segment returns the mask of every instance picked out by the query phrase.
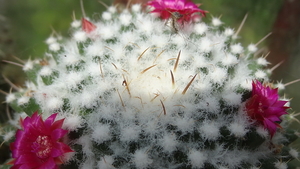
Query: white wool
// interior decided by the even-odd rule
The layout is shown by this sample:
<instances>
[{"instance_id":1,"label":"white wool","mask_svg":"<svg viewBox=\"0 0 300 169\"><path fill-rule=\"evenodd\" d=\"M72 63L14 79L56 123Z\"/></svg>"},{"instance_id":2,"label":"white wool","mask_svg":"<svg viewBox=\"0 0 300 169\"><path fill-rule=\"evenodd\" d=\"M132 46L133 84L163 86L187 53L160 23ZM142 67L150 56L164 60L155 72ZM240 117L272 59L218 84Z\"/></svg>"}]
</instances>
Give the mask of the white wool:
<instances>
[{"instance_id":1,"label":"white wool","mask_svg":"<svg viewBox=\"0 0 300 169\"><path fill-rule=\"evenodd\" d=\"M235 54L239 54L243 52L243 48L240 43L236 43L238 44L231 45L230 48L232 53Z\"/></svg>"},{"instance_id":2,"label":"white wool","mask_svg":"<svg viewBox=\"0 0 300 169\"><path fill-rule=\"evenodd\" d=\"M157 123L157 122L158 121L150 120L145 124L145 127L143 127L143 130L145 130L145 132L151 134L149 135L154 134L157 132L157 126L158 128Z\"/></svg>"},{"instance_id":3,"label":"white wool","mask_svg":"<svg viewBox=\"0 0 300 169\"><path fill-rule=\"evenodd\" d=\"M212 44L211 40L205 37L201 38L199 46L199 50L206 53L210 52L212 48Z\"/></svg>"},{"instance_id":4,"label":"white wool","mask_svg":"<svg viewBox=\"0 0 300 169\"><path fill-rule=\"evenodd\" d=\"M74 158L76 153L77 152L69 152L64 154L61 156L62 162L63 160L65 164L69 164L72 160L74 160L73 156Z\"/></svg>"},{"instance_id":5,"label":"white wool","mask_svg":"<svg viewBox=\"0 0 300 169\"><path fill-rule=\"evenodd\" d=\"M257 48L255 44L251 44L249 45L248 46L248 51L253 53L257 51Z\"/></svg>"},{"instance_id":6,"label":"white wool","mask_svg":"<svg viewBox=\"0 0 300 169\"><path fill-rule=\"evenodd\" d=\"M194 31L198 34L202 35L203 34L208 30L208 26L204 23L200 22L202 23L199 23L195 24L194 29Z\"/></svg>"},{"instance_id":7,"label":"white wool","mask_svg":"<svg viewBox=\"0 0 300 169\"><path fill-rule=\"evenodd\" d=\"M238 61L237 57L229 53L227 54L226 55L222 60L223 65L226 66L232 66L238 63Z\"/></svg>"},{"instance_id":8,"label":"white wool","mask_svg":"<svg viewBox=\"0 0 300 169\"><path fill-rule=\"evenodd\" d=\"M232 150L228 150L226 151L226 155L224 155L222 159L224 163L226 163L229 168L236 168L232 166L240 166L244 159L245 160L249 159L249 157L254 157L254 156L251 151L248 151L241 149L242 150L238 149L234 149Z\"/></svg>"},{"instance_id":9,"label":"white wool","mask_svg":"<svg viewBox=\"0 0 300 169\"><path fill-rule=\"evenodd\" d=\"M3 141L6 142L8 141L15 136L15 131L8 131L10 132L6 132L3 136Z\"/></svg>"},{"instance_id":10,"label":"white wool","mask_svg":"<svg viewBox=\"0 0 300 169\"><path fill-rule=\"evenodd\" d=\"M226 167L222 166L218 166L218 169L229 169Z\"/></svg>"},{"instance_id":11,"label":"white wool","mask_svg":"<svg viewBox=\"0 0 300 169\"><path fill-rule=\"evenodd\" d=\"M95 162L93 158L87 158L86 160L81 162L80 165L79 169L91 169L95 168Z\"/></svg>"},{"instance_id":12,"label":"white wool","mask_svg":"<svg viewBox=\"0 0 300 169\"><path fill-rule=\"evenodd\" d=\"M50 45L50 44L58 42L57 41L57 39L55 37L51 36L48 38L47 38L45 42L46 42L46 44Z\"/></svg>"},{"instance_id":13,"label":"white wool","mask_svg":"<svg viewBox=\"0 0 300 169\"><path fill-rule=\"evenodd\" d=\"M123 141L127 142L128 141L137 141L139 137L140 131L140 129L136 126L127 126L129 127L125 127L121 129L121 133L120 140Z\"/></svg>"},{"instance_id":14,"label":"white wool","mask_svg":"<svg viewBox=\"0 0 300 169\"><path fill-rule=\"evenodd\" d=\"M257 59L257 64L264 66L267 66L269 63L265 58L261 57Z\"/></svg>"},{"instance_id":15,"label":"white wool","mask_svg":"<svg viewBox=\"0 0 300 169\"><path fill-rule=\"evenodd\" d=\"M115 6L110 6L109 8L108 6L108 11L112 13L115 13L117 10Z\"/></svg>"},{"instance_id":16,"label":"white wool","mask_svg":"<svg viewBox=\"0 0 300 169\"><path fill-rule=\"evenodd\" d=\"M252 88L252 80L248 79L245 80L240 84L242 88L243 87L244 89L251 90Z\"/></svg>"},{"instance_id":17,"label":"white wool","mask_svg":"<svg viewBox=\"0 0 300 169\"><path fill-rule=\"evenodd\" d=\"M103 55L103 49L98 47L102 45L101 42L97 41L88 46L86 50L86 54L89 56L99 56Z\"/></svg>"},{"instance_id":18,"label":"white wool","mask_svg":"<svg viewBox=\"0 0 300 169\"><path fill-rule=\"evenodd\" d=\"M142 20L141 23L140 23L136 26L138 27L144 32L148 34L152 32L154 28L153 22L152 22L148 20Z\"/></svg>"},{"instance_id":19,"label":"white wool","mask_svg":"<svg viewBox=\"0 0 300 169\"><path fill-rule=\"evenodd\" d=\"M204 109L205 109L210 112L213 113L218 113L220 106L219 108L219 103L218 99L217 99L214 97L208 97L210 96L206 97L202 100L204 101L200 101L200 103L196 106L199 106L199 108Z\"/></svg>"},{"instance_id":20,"label":"white wool","mask_svg":"<svg viewBox=\"0 0 300 169\"><path fill-rule=\"evenodd\" d=\"M102 18L105 20L111 20L112 18L112 16L110 12L103 12L102 14Z\"/></svg>"},{"instance_id":21,"label":"white wool","mask_svg":"<svg viewBox=\"0 0 300 169\"><path fill-rule=\"evenodd\" d=\"M130 22L131 24L132 15L126 12L123 12L119 17L119 19L121 23L122 24L126 26L129 26Z\"/></svg>"},{"instance_id":22,"label":"white wool","mask_svg":"<svg viewBox=\"0 0 300 169\"><path fill-rule=\"evenodd\" d=\"M78 144L82 145L82 149L83 153L87 155L88 156L92 156L93 154L91 146L92 148L92 140L89 138L91 138L90 135L84 135L82 136L77 140L77 144Z\"/></svg>"},{"instance_id":23,"label":"white wool","mask_svg":"<svg viewBox=\"0 0 300 169\"><path fill-rule=\"evenodd\" d=\"M200 68L207 67L210 63L209 64L204 55L206 54L198 54L197 56L193 56L192 63L193 61L194 66Z\"/></svg>"},{"instance_id":24,"label":"white wool","mask_svg":"<svg viewBox=\"0 0 300 169\"><path fill-rule=\"evenodd\" d=\"M252 81L253 77L251 75L253 72L248 69L248 63L244 63L246 62L242 60L239 60L239 63L234 67L236 68L235 72L235 76L231 78L230 82L231 86L241 87L239 86L240 84L242 88L247 89L250 87L251 90L252 85Z\"/></svg>"},{"instance_id":25,"label":"white wool","mask_svg":"<svg viewBox=\"0 0 300 169\"><path fill-rule=\"evenodd\" d=\"M59 61L63 63L59 63L62 65L66 64L69 65L67 64L72 64L76 63L79 59L80 56L77 42L75 41L68 41L64 47L64 53L61 53L59 56Z\"/></svg>"},{"instance_id":26,"label":"white wool","mask_svg":"<svg viewBox=\"0 0 300 169\"><path fill-rule=\"evenodd\" d=\"M277 145L281 143L279 142L287 141L287 138L282 134L284 133L276 132L274 136L272 138L272 143L273 141L274 145ZM298 132L296 131L294 131L294 134L298 135Z\"/></svg>"},{"instance_id":27,"label":"white wool","mask_svg":"<svg viewBox=\"0 0 300 169\"><path fill-rule=\"evenodd\" d=\"M224 32L224 35L227 36L232 36L234 34L234 30L230 28L226 28Z\"/></svg>"},{"instance_id":28,"label":"white wool","mask_svg":"<svg viewBox=\"0 0 300 169\"><path fill-rule=\"evenodd\" d=\"M215 16L212 20L213 27L214 26L221 26L219 25L223 24L219 18L215 18Z\"/></svg>"},{"instance_id":29,"label":"white wool","mask_svg":"<svg viewBox=\"0 0 300 169\"><path fill-rule=\"evenodd\" d=\"M65 78L63 79L59 79L63 81L61 82L64 82L64 84L70 87L74 87L83 80L82 74L80 74L76 72L71 72L63 77Z\"/></svg>"},{"instance_id":30,"label":"white wool","mask_svg":"<svg viewBox=\"0 0 300 169\"><path fill-rule=\"evenodd\" d=\"M28 60L23 67L23 70L26 71L33 69L33 65L34 63L30 60Z\"/></svg>"},{"instance_id":31,"label":"white wool","mask_svg":"<svg viewBox=\"0 0 300 169\"><path fill-rule=\"evenodd\" d=\"M270 135L269 134L267 130L262 126L260 126L256 128L256 131L261 137L266 138Z\"/></svg>"},{"instance_id":32,"label":"white wool","mask_svg":"<svg viewBox=\"0 0 300 169\"><path fill-rule=\"evenodd\" d=\"M255 75L255 77L259 79L263 79L267 78L267 74L262 70L257 70L259 71L256 71L254 75Z\"/></svg>"},{"instance_id":33,"label":"white wool","mask_svg":"<svg viewBox=\"0 0 300 169\"><path fill-rule=\"evenodd\" d=\"M284 90L285 89L285 85L283 83L279 82L280 83L275 84L275 87L279 89L277 90Z\"/></svg>"},{"instance_id":34,"label":"white wool","mask_svg":"<svg viewBox=\"0 0 300 169\"><path fill-rule=\"evenodd\" d=\"M233 122L232 124L231 122L228 128L233 135L237 137L243 137L247 132L247 130L243 124L239 122Z\"/></svg>"},{"instance_id":35,"label":"white wool","mask_svg":"<svg viewBox=\"0 0 300 169\"><path fill-rule=\"evenodd\" d=\"M276 168L277 169L287 169L288 167L287 163L280 161L278 161L274 163L274 165Z\"/></svg>"},{"instance_id":36,"label":"white wool","mask_svg":"<svg viewBox=\"0 0 300 169\"><path fill-rule=\"evenodd\" d=\"M54 51L55 52L60 50L60 44L58 43L51 43L49 46L49 50Z\"/></svg>"},{"instance_id":37,"label":"white wool","mask_svg":"<svg viewBox=\"0 0 300 169\"><path fill-rule=\"evenodd\" d=\"M78 42L83 42L87 40L87 37L86 32L85 32L81 30L80 30L78 31L77 31L73 34L73 38Z\"/></svg>"},{"instance_id":38,"label":"white wool","mask_svg":"<svg viewBox=\"0 0 300 169\"><path fill-rule=\"evenodd\" d=\"M189 158L190 164L191 164L193 168L202 168L204 164L207 161L207 157L205 153L194 149L192 149L188 155L188 160Z\"/></svg>"},{"instance_id":39,"label":"white wool","mask_svg":"<svg viewBox=\"0 0 300 169\"><path fill-rule=\"evenodd\" d=\"M173 42L174 42L179 46L183 46L186 42L186 41L185 37L181 34L175 34L175 36L174 34L172 38Z\"/></svg>"},{"instance_id":40,"label":"white wool","mask_svg":"<svg viewBox=\"0 0 300 169\"><path fill-rule=\"evenodd\" d=\"M137 168L138 169L143 169L148 167L148 166L152 164L153 160L149 158L148 154L144 151L146 150L137 150L133 155L133 162Z\"/></svg>"},{"instance_id":41,"label":"white wool","mask_svg":"<svg viewBox=\"0 0 300 169\"><path fill-rule=\"evenodd\" d=\"M95 110L95 112L97 116L95 117L95 116L93 116L94 118L92 118L96 120L99 118L95 118L98 117L101 118L108 120L113 120L114 118L115 113L113 105L103 105L99 110Z\"/></svg>"},{"instance_id":42,"label":"white wool","mask_svg":"<svg viewBox=\"0 0 300 169\"><path fill-rule=\"evenodd\" d=\"M17 104L20 106L28 103L30 99L31 98L27 96L23 96L19 98L18 97Z\"/></svg>"},{"instance_id":43,"label":"white wool","mask_svg":"<svg viewBox=\"0 0 300 169\"><path fill-rule=\"evenodd\" d=\"M52 69L48 66L43 66L39 73L41 76L50 76L52 73Z\"/></svg>"},{"instance_id":44,"label":"white wool","mask_svg":"<svg viewBox=\"0 0 300 169\"><path fill-rule=\"evenodd\" d=\"M97 165L98 169L113 169L116 167L113 167L114 158L111 156L104 155L106 156L102 157L101 158L101 159L98 163Z\"/></svg>"},{"instance_id":45,"label":"white wool","mask_svg":"<svg viewBox=\"0 0 300 169\"><path fill-rule=\"evenodd\" d=\"M99 145L100 144L105 141L109 140L111 138L111 134L110 127L109 125L102 124L98 124L93 130L92 135L92 139L96 141Z\"/></svg>"},{"instance_id":46,"label":"white wool","mask_svg":"<svg viewBox=\"0 0 300 169\"><path fill-rule=\"evenodd\" d=\"M134 33L132 32L125 32L127 33L122 33L124 34L120 35L120 43L129 45L136 41L136 37L134 37ZM139 46L141 50L145 50L145 49L150 46L148 46L144 48L140 46ZM119 45L115 47L120 48L124 49L124 46L119 46ZM134 45L134 47L136 47L135 45L137 45L138 44L134 44ZM114 52L116 53L115 50Z\"/></svg>"},{"instance_id":47,"label":"white wool","mask_svg":"<svg viewBox=\"0 0 300 169\"><path fill-rule=\"evenodd\" d=\"M239 105L241 103L242 95L234 92L235 91L230 91L232 92L224 93L222 97L223 97L223 99L228 103L226 104L233 105Z\"/></svg>"},{"instance_id":48,"label":"white wool","mask_svg":"<svg viewBox=\"0 0 300 169\"><path fill-rule=\"evenodd\" d=\"M31 81L27 81L26 80L25 85L27 88L27 93L28 91L32 90L36 90L37 88L37 86L35 85L36 84ZM20 90L20 92L21 92L21 91ZM29 92L29 93L30 93L31 92Z\"/></svg>"},{"instance_id":49,"label":"white wool","mask_svg":"<svg viewBox=\"0 0 300 169\"><path fill-rule=\"evenodd\" d=\"M71 25L73 28L77 28L81 26L81 21L79 20L74 20L71 24Z\"/></svg>"},{"instance_id":50,"label":"white wool","mask_svg":"<svg viewBox=\"0 0 300 169\"><path fill-rule=\"evenodd\" d=\"M57 35L57 40L59 40L59 41L63 39L64 38L60 35Z\"/></svg>"},{"instance_id":51,"label":"white wool","mask_svg":"<svg viewBox=\"0 0 300 169\"><path fill-rule=\"evenodd\" d=\"M98 99L98 95L97 92L91 92L91 89L86 89L82 91L83 92L79 94L74 96L71 101L71 104L74 105L81 105L82 107L91 108L92 108L92 107L97 105L96 100Z\"/></svg>"},{"instance_id":52,"label":"white wool","mask_svg":"<svg viewBox=\"0 0 300 169\"><path fill-rule=\"evenodd\" d=\"M108 26L102 27L100 32L99 32L101 37L104 39L109 39L113 37L114 36L115 36L114 26L117 26L115 25L111 25L111 27Z\"/></svg>"},{"instance_id":53,"label":"white wool","mask_svg":"<svg viewBox=\"0 0 300 169\"><path fill-rule=\"evenodd\" d=\"M131 8L132 10L132 11L136 12L140 12L141 10L141 5L139 4L133 4Z\"/></svg>"},{"instance_id":54,"label":"white wool","mask_svg":"<svg viewBox=\"0 0 300 169\"><path fill-rule=\"evenodd\" d=\"M88 65L89 65L85 71L86 71L86 73L92 76L100 76L101 74L100 64L96 63L88 63Z\"/></svg>"},{"instance_id":55,"label":"white wool","mask_svg":"<svg viewBox=\"0 0 300 169\"><path fill-rule=\"evenodd\" d=\"M214 122L213 122L206 121L202 123L204 124L200 127L200 132L201 134L205 139L212 140L212 141L218 139L216 138L220 137L220 134L218 124L217 124Z\"/></svg>"},{"instance_id":56,"label":"white wool","mask_svg":"<svg viewBox=\"0 0 300 169\"><path fill-rule=\"evenodd\" d=\"M13 115L13 119L8 121L10 122L9 123L15 127L20 129L21 128L20 124L20 120L21 118L24 119L28 116L25 112L21 112L17 113L14 113Z\"/></svg>"},{"instance_id":57,"label":"white wool","mask_svg":"<svg viewBox=\"0 0 300 169\"><path fill-rule=\"evenodd\" d=\"M298 151L294 149L290 149L289 152L289 153L293 158L298 159L299 154Z\"/></svg>"},{"instance_id":58,"label":"white wool","mask_svg":"<svg viewBox=\"0 0 300 169\"><path fill-rule=\"evenodd\" d=\"M81 116L73 114L68 115L70 114L68 114L64 121L63 126L63 128L69 130L69 131L73 131L81 127L82 123L83 120L82 120Z\"/></svg>"},{"instance_id":59,"label":"white wool","mask_svg":"<svg viewBox=\"0 0 300 169\"><path fill-rule=\"evenodd\" d=\"M163 35L158 36L160 35L154 35L149 38L151 38L150 41L156 44L157 47L164 47L167 43L168 45L168 39Z\"/></svg>"},{"instance_id":60,"label":"white wool","mask_svg":"<svg viewBox=\"0 0 300 169\"><path fill-rule=\"evenodd\" d=\"M226 70L222 68L216 67L216 68L212 70L210 74L212 82L220 84L224 82L224 81L228 75Z\"/></svg>"},{"instance_id":61,"label":"white wool","mask_svg":"<svg viewBox=\"0 0 300 169\"><path fill-rule=\"evenodd\" d=\"M194 123L193 119L187 118L177 118L175 122L175 123L178 128L179 129L184 132L186 131L190 131L194 128L192 127Z\"/></svg>"},{"instance_id":62,"label":"white wool","mask_svg":"<svg viewBox=\"0 0 300 169\"><path fill-rule=\"evenodd\" d=\"M6 103L10 103L16 99L16 98L15 94L11 93L9 93L6 97Z\"/></svg>"},{"instance_id":63,"label":"white wool","mask_svg":"<svg viewBox=\"0 0 300 169\"><path fill-rule=\"evenodd\" d=\"M77 63L77 61L78 63L80 59L77 55L67 54L63 56L62 55L60 59L62 63L66 64L67 65L72 65Z\"/></svg>"},{"instance_id":64,"label":"white wool","mask_svg":"<svg viewBox=\"0 0 300 169\"><path fill-rule=\"evenodd\" d=\"M165 151L169 153L173 152L176 148L177 144L178 146L178 141L176 141L176 135L174 134L166 134L159 142L163 149Z\"/></svg>"},{"instance_id":65,"label":"white wool","mask_svg":"<svg viewBox=\"0 0 300 169\"><path fill-rule=\"evenodd\" d=\"M51 98L47 98L45 105L45 107L49 110L55 110L61 108L64 102L63 101L63 100L57 97L49 97Z\"/></svg>"},{"instance_id":66,"label":"white wool","mask_svg":"<svg viewBox=\"0 0 300 169\"><path fill-rule=\"evenodd\" d=\"M211 92L212 88L212 86L209 80L204 77L203 77L198 81L199 82L195 84L195 88L198 89L199 92L205 94L207 94Z\"/></svg>"}]
</instances>

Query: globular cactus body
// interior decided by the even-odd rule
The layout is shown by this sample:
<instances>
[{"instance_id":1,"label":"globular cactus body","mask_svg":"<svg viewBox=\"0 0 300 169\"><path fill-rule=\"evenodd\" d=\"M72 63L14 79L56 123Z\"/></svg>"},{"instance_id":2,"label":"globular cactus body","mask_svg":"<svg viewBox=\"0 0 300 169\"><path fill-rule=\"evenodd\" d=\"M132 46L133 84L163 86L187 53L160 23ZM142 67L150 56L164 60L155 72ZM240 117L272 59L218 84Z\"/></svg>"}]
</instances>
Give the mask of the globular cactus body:
<instances>
[{"instance_id":1,"label":"globular cactus body","mask_svg":"<svg viewBox=\"0 0 300 169\"><path fill-rule=\"evenodd\" d=\"M65 118L64 128L78 135L73 143L77 153L71 158L76 162L76 157L80 158L80 168L205 168L244 168L267 167L285 164L289 156L280 163L281 153L275 154L281 145L288 145L291 141L286 138L287 133L278 131L273 136L265 127L249 117L245 105L251 96L252 85L258 80L268 82L268 72L264 69L267 62L261 57L255 59L256 45L250 45L246 48L242 47L240 43L236 42L233 29L223 27L218 19L214 18L212 23L205 23L198 19L196 22L176 22L173 18L163 21L150 13L141 11L141 5L133 5L131 9L117 13L115 8L111 7L103 13L101 21L89 21L85 18L81 21L72 22L72 37L68 39L60 39L51 36L47 41L49 45L49 51L42 62L29 61L25 71L30 74L31 81L26 92L21 93L21 97L13 98L8 100L17 111L22 110L31 115L38 108L45 117L57 112L59 117Z\"/></svg>"}]
</instances>

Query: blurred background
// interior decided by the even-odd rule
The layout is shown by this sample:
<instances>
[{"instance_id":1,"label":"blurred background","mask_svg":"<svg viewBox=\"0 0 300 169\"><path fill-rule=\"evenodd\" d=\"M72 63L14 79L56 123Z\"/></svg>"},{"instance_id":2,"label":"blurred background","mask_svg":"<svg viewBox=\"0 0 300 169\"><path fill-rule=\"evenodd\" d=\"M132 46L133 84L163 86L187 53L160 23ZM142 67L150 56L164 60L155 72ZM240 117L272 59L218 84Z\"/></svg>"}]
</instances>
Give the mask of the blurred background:
<instances>
[{"instance_id":1,"label":"blurred background","mask_svg":"<svg viewBox=\"0 0 300 169\"><path fill-rule=\"evenodd\" d=\"M212 17L220 17L225 26L233 28L237 30L245 15L249 15L239 35L239 41L245 46L251 43L256 43L270 32L272 32L271 36L257 47L270 51L270 53L267 58L271 67L282 61L284 62L273 72L272 78L275 82L280 81L285 84L294 80L300 79L300 0L245 0L241 1L233 0L194 0L194 2L203 4L199 7L209 12L203 20L208 23ZM47 50L47 47L44 42L54 31L68 38L70 24L73 20L73 11L78 20L82 17L79 0L53 0L49 1L45 0L0 0L0 60L8 60L18 62L14 57L15 56L23 60L31 59L42 57ZM11 87L5 82L5 78L10 79L11 82L18 86L22 86L26 77L23 73L21 67L9 64L4 62L0 62L0 90L8 92ZM291 112L300 113L300 82L287 86L285 92L286 98L292 98L291 105L293 108ZM97 0L83 0L86 14L91 18L99 19L101 12L106 8ZM0 123L6 122L7 118L5 104L0 104ZM4 152L8 152L8 147L4 144L0 150L0 164L7 158L9 154ZM113 0L101 0L106 4L111 5ZM5 94L0 94L0 102L5 101ZM300 124L296 122L292 126L299 129ZM300 142L294 145L300 151ZM122 3L122 0L117 1Z\"/></svg>"}]
</instances>

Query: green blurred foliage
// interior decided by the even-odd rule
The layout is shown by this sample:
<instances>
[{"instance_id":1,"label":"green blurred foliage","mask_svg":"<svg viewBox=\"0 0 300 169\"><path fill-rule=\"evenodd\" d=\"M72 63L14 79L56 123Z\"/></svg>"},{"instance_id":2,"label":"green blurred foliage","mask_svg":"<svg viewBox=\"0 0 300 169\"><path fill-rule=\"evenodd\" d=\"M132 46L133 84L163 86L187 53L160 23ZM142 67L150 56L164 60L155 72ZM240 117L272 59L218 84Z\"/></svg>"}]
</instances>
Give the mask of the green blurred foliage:
<instances>
[{"instance_id":1,"label":"green blurred foliage","mask_svg":"<svg viewBox=\"0 0 300 169\"><path fill-rule=\"evenodd\" d=\"M13 0L8 2L7 3L7 8L4 14L6 16L11 20L12 26L13 37L17 43L16 42L15 46L17 50L16 55L21 58L28 58L30 55L32 58L39 57L44 53L46 49L46 45L43 43L48 36L54 31L60 33L64 36L67 36L69 27L73 17L73 11L77 19L79 19L83 16L80 7L80 1L68 0L61 1L59 0L50 0L52 1L42 0L38 1L34 0ZM99 3L95 0L91 1L84 1L84 8L87 16L94 16L96 12L97 14L104 10L104 6ZM106 0L106 2L110 0Z\"/></svg>"},{"instance_id":2,"label":"green blurred foliage","mask_svg":"<svg viewBox=\"0 0 300 169\"><path fill-rule=\"evenodd\" d=\"M53 29L64 36L68 36L68 29L72 20L73 11L79 20L82 16L79 0L63 0L65 1L53 0L49 1L43 0L38 1L34 0L12 0L6 2L6 8L3 13L11 20L12 26L13 38L15 41L16 55L21 58L28 58L30 55L32 58L39 57L45 52L46 46L43 42L52 33ZM249 16L241 32L241 40L245 45L249 43L255 43L271 31L272 25L283 0L275 0L271 1L265 0L245 0L241 1L231 0L197 0L196 3L202 3L201 8L210 12L207 19L208 19L212 16L217 17L222 16L221 19L228 27L232 27L237 29L247 12ZM98 18L100 13L106 8L96 0L83 0L84 6L87 16ZM101 0L107 4L111 4L112 0Z\"/></svg>"},{"instance_id":3,"label":"green blurred foliage","mask_svg":"<svg viewBox=\"0 0 300 169\"><path fill-rule=\"evenodd\" d=\"M273 1L265 0L245 0L241 1L233 0L202 0L198 2L203 4L199 7L209 11L208 17L212 16L215 17L220 17L226 26L234 28L237 30L239 26L246 14L248 14L247 19L240 33L240 40L245 46L251 43L256 43L266 35L271 32L274 20L275 20L278 12L284 0L271 0Z\"/></svg>"}]
</instances>

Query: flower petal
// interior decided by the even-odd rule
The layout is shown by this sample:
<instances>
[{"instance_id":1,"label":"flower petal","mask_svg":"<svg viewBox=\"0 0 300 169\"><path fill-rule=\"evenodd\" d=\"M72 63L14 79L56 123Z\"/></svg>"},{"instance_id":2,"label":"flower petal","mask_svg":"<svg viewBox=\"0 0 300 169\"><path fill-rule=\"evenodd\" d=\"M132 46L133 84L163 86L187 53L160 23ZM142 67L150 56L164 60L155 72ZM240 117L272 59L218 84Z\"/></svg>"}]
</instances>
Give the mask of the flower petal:
<instances>
[{"instance_id":1,"label":"flower petal","mask_svg":"<svg viewBox=\"0 0 300 169\"><path fill-rule=\"evenodd\" d=\"M24 154L26 155L22 155L17 158L14 164L26 164L32 167L33 168L37 166L38 166L40 161L38 157L33 154Z\"/></svg>"},{"instance_id":2,"label":"flower petal","mask_svg":"<svg viewBox=\"0 0 300 169\"><path fill-rule=\"evenodd\" d=\"M252 82L252 94L251 98L248 99L245 105L245 108L248 115L251 119L255 120L262 125L267 129L268 129L272 137L274 135L279 124L275 123L281 121L280 118L282 115L287 114L286 110L289 107L285 107L286 101L279 100L278 89L272 89L271 87L262 85L258 80Z\"/></svg>"},{"instance_id":3,"label":"flower petal","mask_svg":"<svg viewBox=\"0 0 300 169\"><path fill-rule=\"evenodd\" d=\"M264 126L267 130L268 128L268 132L269 131L271 136L273 136L275 134L277 127L277 125L273 122L268 119L265 119L264 122Z\"/></svg>"},{"instance_id":4,"label":"flower petal","mask_svg":"<svg viewBox=\"0 0 300 169\"><path fill-rule=\"evenodd\" d=\"M44 121L45 127L50 128L56 117L58 113L54 113L56 114L53 114L50 116Z\"/></svg>"},{"instance_id":5,"label":"flower petal","mask_svg":"<svg viewBox=\"0 0 300 169\"><path fill-rule=\"evenodd\" d=\"M57 142L54 146L52 153L51 151L51 155L52 157L56 157L60 156L65 153L74 152L69 146L63 143L59 142Z\"/></svg>"},{"instance_id":6,"label":"flower petal","mask_svg":"<svg viewBox=\"0 0 300 169\"><path fill-rule=\"evenodd\" d=\"M53 158L47 158L49 159L37 168L40 169L58 169L58 167L55 162Z\"/></svg>"},{"instance_id":7,"label":"flower petal","mask_svg":"<svg viewBox=\"0 0 300 169\"><path fill-rule=\"evenodd\" d=\"M55 141L61 138L66 134L68 133L68 131L63 129L54 129L56 130L52 131L51 136L52 140Z\"/></svg>"},{"instance_id":8,"label":"flower petal","mask_svg":"<svg viewBox=\"0 0 300 169\"><path fill-rule=\"evenodd\" d=\"M55 121L52 125L50 130L52 131L59 128L63 128L62 127L64 120L65 119L62 119Z\"/></svg>"},{"instance_id":9,"label":"flower petal","mask_svg":"<svg viewBox=\"0 0 300 169\"><path fill-rule=\"evenodd\" d=\"M15 142L11 143L10 148L12 152L13 161L14 165L12 168L19 169L31 169L35 168L48 169L58 169L57 163L58 161L60 165L63 161L59 158L65 153L72 152L71 148L67 144L63 143L61 138L69 132L61 128L65 119L55 121L57 114L52 114L44 122L42 118L36 111L31 117L27 117L23 120L21 120L21 124L24 130L17 130L16 134L16 138Z\"/></svg>"},{"instance_id":10,"label":"flower petal","mask_svg":"<svg viewBox=\"0 0 300 169\"><path fill-rule=\"evenodd\" d=\"M97 28L94 24L84 18L82 18L82 30L86 32L87 33L89 33L93 31Z\"/></svg>"}]
</instances>

